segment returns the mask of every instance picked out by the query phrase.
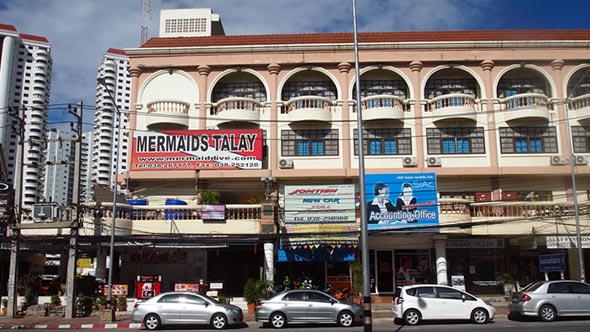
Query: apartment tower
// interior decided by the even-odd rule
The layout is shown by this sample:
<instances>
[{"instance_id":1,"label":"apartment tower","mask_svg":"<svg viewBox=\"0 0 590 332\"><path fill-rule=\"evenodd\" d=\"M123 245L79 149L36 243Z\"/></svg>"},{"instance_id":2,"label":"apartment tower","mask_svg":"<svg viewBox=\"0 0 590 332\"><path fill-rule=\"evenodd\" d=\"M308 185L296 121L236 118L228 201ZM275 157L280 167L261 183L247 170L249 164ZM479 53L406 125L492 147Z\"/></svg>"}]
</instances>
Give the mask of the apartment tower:
<instances>
[{"instance_id":1,"label":"apartment tower","mask_svg":"<svg viewBox=\"0 0 590 332\"><path fill-rule=\"evenodd\" d=\"M17 160L17 153L19 141L17 128L21 127L24 134L22 177L22 199L23 207L30 207L39 200L41 181L43 177L44 168L39 166L44 163L44 153L46 142L47 123L52 69L51 46L45 37L31 35L20 33L11 25L0 24L0 45L1 51L0 70L0 143L4 148L3 152L7 169L7 181L14 184L16 168L20 164ZM24 111L24 121L17 121L20 110Z\"/></svg>"},{"instance_id":2,"label":"apartment tower","mask_svg":"<svg viewBox=\"0 0 590 332\"><path fill-rule=\"evenodd\" d=\"M127 126L127 119L130 105L131 81L128 69L129 60L124 51L111 48L106 52L98 69L97 78L104 78L105 85L97 82L96 108L92 146L92 163L91 182L98 185L112 186L115 182L114 177L118 174L126 172L127 162L128 134L126 130Z\"/></svg>"}]
</instances>

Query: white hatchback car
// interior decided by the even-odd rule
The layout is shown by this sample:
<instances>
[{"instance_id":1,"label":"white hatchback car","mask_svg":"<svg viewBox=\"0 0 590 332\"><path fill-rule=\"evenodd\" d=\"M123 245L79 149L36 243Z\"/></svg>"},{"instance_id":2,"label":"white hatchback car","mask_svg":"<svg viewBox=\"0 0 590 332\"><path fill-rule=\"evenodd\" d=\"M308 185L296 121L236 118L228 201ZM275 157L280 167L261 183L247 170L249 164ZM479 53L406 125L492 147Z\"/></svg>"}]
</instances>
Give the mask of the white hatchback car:
<instances>
[{"instance_id":1,"label":"white hatchback car","mask_svg":"<svg viewBox=\"0 0 590 332\"><path fill-rule=\"evenodd\" d=\"M492 304L466 292L451 287L440 285L419 284L415 285L399 287L393 300L393 310L395 321L401 323L408 325L417 325L423 320L442 320L469 319L476 324L483 324L493 320L496 310Z\"/></svg>"}]
</instances>

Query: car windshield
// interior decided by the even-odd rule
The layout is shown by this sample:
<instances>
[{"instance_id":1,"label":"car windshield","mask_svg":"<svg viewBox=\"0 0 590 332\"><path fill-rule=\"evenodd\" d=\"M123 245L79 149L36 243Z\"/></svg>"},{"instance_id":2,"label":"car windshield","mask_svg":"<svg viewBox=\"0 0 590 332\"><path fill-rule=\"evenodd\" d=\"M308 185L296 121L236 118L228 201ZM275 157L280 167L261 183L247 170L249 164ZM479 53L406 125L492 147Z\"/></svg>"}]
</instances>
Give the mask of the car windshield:
<instances>
[{"instance_id":1,"label":"car windshield","mask_svg":"<svg viewBox=\"0 0 590 332\"><path fill-rule=\"evenodd\" d=\"M217 299L210 297L204 294L201 294L199 293L200 296L207 299L208 300L214 303L220 303Z\"/></svg>"},{"instance_id":2,"label":"car windshield","mask_svg":"<svg viewBox=\"0 0 590 332\"><path fill-rule=\"evenodd\" d=\"M535 291L537 289L542 285L545 283L543 282L538 282L530 284L521 290L523 292L531 291Z\"/></svg>"}]
</instances>

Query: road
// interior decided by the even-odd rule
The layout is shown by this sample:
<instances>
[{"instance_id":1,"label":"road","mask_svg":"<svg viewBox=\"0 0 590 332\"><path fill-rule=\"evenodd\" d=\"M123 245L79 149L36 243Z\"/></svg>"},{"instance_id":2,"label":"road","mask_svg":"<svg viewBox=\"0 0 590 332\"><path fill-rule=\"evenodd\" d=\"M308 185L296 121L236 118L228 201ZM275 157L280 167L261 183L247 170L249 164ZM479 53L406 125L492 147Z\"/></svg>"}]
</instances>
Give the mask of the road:
<instances>
[{"instance_id":1,"label":"road","mask_svg":"<svg viewBox=\"0 0 590 332\"><path fill-rule=\"evenodd\" d=\"M504 332L508 331L553 332L585 332L589 330L590 317L583 319L564 319L549 323L544 323L532 320L518 321L513 321L504 319L498 320L492 323L483 325L474 325L468 322L426 322L418 326L409 326L395 325L392 321L384 319L378 319L373 322L372 331L377 332L407 332L418 331L422 332L433 331L491 331ZM280 330L282 332L355 332L364 332L364 326L358 326L344 329L334 325L294 325ZM232 332L265 332L280 331L269 328L263 328L260 323L248 323L246 326L238 328L231 328L225 331ZM169 328L162 330L168 332L185 332L190 330L203 331L217 331L207 327L200 327L175 328ZM138 329L109 329L102 331L109 332L124 332L147 331ZM43 331L52 332L63 332L63 329L46 329Z\"/></svg>"}]
</instances>

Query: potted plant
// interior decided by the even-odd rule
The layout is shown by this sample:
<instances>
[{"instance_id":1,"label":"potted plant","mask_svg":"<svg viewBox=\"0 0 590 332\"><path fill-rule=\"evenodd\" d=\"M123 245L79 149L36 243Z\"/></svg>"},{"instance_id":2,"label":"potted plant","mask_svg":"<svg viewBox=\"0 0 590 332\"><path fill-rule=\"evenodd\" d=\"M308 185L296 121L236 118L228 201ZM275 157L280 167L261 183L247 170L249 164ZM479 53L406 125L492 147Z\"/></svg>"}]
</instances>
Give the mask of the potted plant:
<instances>
[{"instance_id":1,"label":"potted plant","mask_svg":"<svg viewBox=\"0 0 590 332\"><path fill-rule=\"evenodd\" d=\"M220 202L220 193L216 191L201 191L203 192L199 192L197 198L198 204L205 205L212 205L219 204Z\"/></svg>"},{"instance_id":2,"label":"potted plant","mask_svg":"<svg viewBox=\"0 0 590 332\"><path fill-rule=\"evenodd\" d=\"M52 294L50 298L50 306L54 311L57 306L61 305L61 300L58 294Z\"/></svg>"},{"instance_id":3,"label":"potted plant","mask_svg":"<svg viewBox=\"0 0 590 332\"><path fill-rule=\"evenodd\" d=\"M96 298L96 304L98 308L98 310L102 311L106 309L106 297L101 295Z\"/></svg>"},{"instance_id":4,"label":"potted plant","mask_svg":"<svg viewBox=\"0 0 590 332\"><path fill-rule=\"evenodd\" d=\"M7 298L3 298L2 301L2 315L6 316L7 314L8 303L8 299Z\"/></svg>"},{"instance_id":5,"label":"potted plant","mask_svg":"<svg viewBox=\"0 0 590 332\"><path fill-rule=\"evenodd\" d=\"M127 309L127 298L123 296L117 298L117 310L120 311L126 311Z\"/></svg>"},{"instance_id":6,"label":"potted plant","mask_svg":"<svg viewBox=\"0 0 590 332\"><path fill-rule=\"evenodd\" d=\"M501 282L503 284L504 290L505 295L508 295L515 290L514 280L512 276L508 273L506 272L498 276L497 280Z\"/></svg>"},{"instance_id":7,"label":"potted plant","mask_svg":"<svg viewBox=\"0 0 590 332\"><path fill-rule=\"evenodd\" d=\"M352 301L355 302L360 303L362 298L363 283L362 270L362 264L359 260L355 262L351 262L349 266L350 271L351 287L351 293Z\"/></svg>"},{"instance_id":8,"label":"potted plant","mask_svg":"<svg viewBox=\"0 0 590 332\"><path fill-rule=\"evenodd\" d=\"M248 278L244 286L243 295L244 299L247 303L248 307L248 312L252 315L255 311L256 302L261 298L267 298L270 294L271 284L269 281L265 281L258 279L252 278Z\"/></svg>"}]
</instances>

